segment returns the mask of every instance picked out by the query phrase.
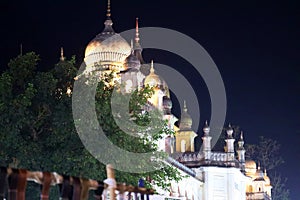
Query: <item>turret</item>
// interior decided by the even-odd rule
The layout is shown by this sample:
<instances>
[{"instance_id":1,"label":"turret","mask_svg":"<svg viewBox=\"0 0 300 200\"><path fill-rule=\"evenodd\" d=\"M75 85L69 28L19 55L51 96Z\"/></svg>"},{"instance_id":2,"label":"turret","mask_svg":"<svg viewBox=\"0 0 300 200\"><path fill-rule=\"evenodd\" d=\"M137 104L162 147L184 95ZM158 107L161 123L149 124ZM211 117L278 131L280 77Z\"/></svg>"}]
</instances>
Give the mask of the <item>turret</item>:
<instances>
[{"instance_id":1,"label":"turret","mask_svg":"<svg viewBox=\"0 0 300 200\"><path fill-rule=\"evenodd\" d=\"M197 135L192 129L192 119L188 113L187 110L186 102L184 100L184 107L182 112L180 121L179 125L179 129L176 133L176 151L179 152L194 152L194 139Z\"/></svg>"},{"instance_id":2,"label":"turret","mask_svg":"<svg viewBox=\"0 0 300 200\"><path fill-rule=\"evenodd\" d=\"M210 129L210 128L207 121L206 121L204 126L203 128L204 136L202 138L203 142L202 147L202 152L203 150L205 160L206 160L210 159L211 149L211 141L212 137L209 135Z\"/></svg>"},{"instance_id":3,"label":"turret","mask_svg":"<svg viewBox=\"0 0 300 200\"><path fill-rule=\"evenodd\" d=\"M243 133L241 130L240 138L238 142L238 150L237 148L238 159L241 164L241 168L243 172L245 169L245 151L244 144Z\"/></svg>"},{"instance_id":4,"label":"turret","mask_svg":"<svg viewBox=\"0 0 300 200\"><path fill-rule=\"evenodd\" d=\"M234 133L233 129L229 123L229 127L227 129L227 139L225 140L226 144L226 151L228 154L228 161L233 161L234 159L234 143L235 139L233 137L233 131Z\"/></svg>"}]
</instances>

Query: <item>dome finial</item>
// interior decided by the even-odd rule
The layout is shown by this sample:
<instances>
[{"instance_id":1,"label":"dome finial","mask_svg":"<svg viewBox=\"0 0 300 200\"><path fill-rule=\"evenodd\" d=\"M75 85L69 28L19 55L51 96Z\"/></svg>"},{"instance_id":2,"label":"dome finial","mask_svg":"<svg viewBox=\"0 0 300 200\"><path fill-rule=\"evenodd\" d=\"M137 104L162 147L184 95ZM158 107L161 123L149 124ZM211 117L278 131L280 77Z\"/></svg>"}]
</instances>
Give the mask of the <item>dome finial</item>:
<instances>
[{"instance_id":1,"label":"dome finial","mask_svg":"<svg viewBox=\"0 0 300 200\"><path fill-rule=\"evenodd\" d=\"M229 124L227 130L228 139L229 137L231 140L231 137L232 139L233 129L230 123Z\"/></svg>"},{"instance_id":2,"label":"dome finial","mask_svg":"<svg viewBox=\"0 0 300 200\"><path fill-rule=\"evenodd\" d=\"M65 60L63 47L61 47L61 49L60 56L61 54L60 59L62 61L64 61Z\"/></svg>"},{"instance_id":3,"label":"dome finial","mask_svg":"<svg viewBox=\"0 0 300 200\"><path fill-rule=\"evenodd\" d=\"M153 74L154 74L154 70L155 72L154 68L154 64L153 60L151 60L151 64L150 73Z\"/></svg>"},{"instance_id":4,"label":"dome finial","mask_svg":"<svg viewBox=\"0 0 300 200\"><path fill-rule=\"evenodd\" d=\"M111 3L110 5L110 0L108 0L107 3L107 14L106 15L109 19L111 16L111 5L110 7Z\"/></svg>"},{"instance_id":5,"label":"dome finial","mask_svg":"<svg viewBox=\"0 0 300 200\"><path fill-rule=\"evenodd\" d=\"M184 100L184 106L183 111L186 112L187 112L186 100Z\"/></svg>"},{"instance_id":6,"label":"dome finial","mask_svg":"<svg viewBox=\"0 0 300 200\"><path fill-rule=\"evenodd\" d=\"M205 124L203 128L203 131L205 136L208 136L210 131L210 128L208 124L208 122L206 119Z\"/></svg>"}]
</instances>

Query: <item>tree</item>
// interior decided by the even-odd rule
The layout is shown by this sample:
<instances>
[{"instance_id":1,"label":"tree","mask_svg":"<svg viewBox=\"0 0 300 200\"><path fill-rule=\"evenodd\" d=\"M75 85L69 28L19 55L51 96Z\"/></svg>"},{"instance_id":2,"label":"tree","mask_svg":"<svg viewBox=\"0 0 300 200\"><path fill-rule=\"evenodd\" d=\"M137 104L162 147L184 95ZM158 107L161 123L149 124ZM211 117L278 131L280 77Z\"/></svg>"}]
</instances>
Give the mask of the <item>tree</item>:
<instances>
[{"instance_id":1,"label":"tree","mask_svg":"<svg viewBox=\"0 0 300 200\"><path fill-rule=\"evenodd\" d=\"M272 191L272 199L275 200L285 200L289 199L289 191L286 187L285 185L287 180L286 178L282 178L282 176L276 171L277 167L284 163L283 159L280 155L280 147L281 145L275 140L261 136L260 138L259 136L259 143L257 144L247 144L246 147L246 157L255 161L259 162L262 168L267 170L270 177L272 186L273 186Z\"/></svg>"},{"instance_id":2,"label":"tree","mask_svg":"<svg viewBox=\"0 0 300 200\"><path fill-rule=\"evenodd\" d=\"M54 171L63 174L86 177L98 180L103 180L106 176L105 166L90 154L82 144L75 127L72 114L72 91L77 69L75 66L75 59L60 61L52 70L40 73L37 69L39 58L33 51L24 55L20 55L9 62L8 69L1 74L0 79L0 112L2 113L0 117L0 153L2 166L13 164L12 167L25 168L31 170ZM133 152L145 152L157 149L156 142L160 135L169 132L162 128L156 130L156 134L152 135L145 134L140 137L131 137L118 127L111 111L110 100L114 87L108 86L102 81L98 84L96 96L96 110L99 123L104 129L107 136L114 144ZM179 180L180 178L178 171L171 167L166 167L161 170L139 174L126 173L117 171L117 181L124 182L135 185L137 184L139 178L149 179L149 177L158 185L164 188L168 188L167 180ZM140 112L147 99L152 93L151 88L146 88L140 91L132 91L130 102L130 115L135 123L142 126L147 124L150 120L154 120L158 116ZM106 78L110 80L111 76Z\"/></svg>"}]
</instances>

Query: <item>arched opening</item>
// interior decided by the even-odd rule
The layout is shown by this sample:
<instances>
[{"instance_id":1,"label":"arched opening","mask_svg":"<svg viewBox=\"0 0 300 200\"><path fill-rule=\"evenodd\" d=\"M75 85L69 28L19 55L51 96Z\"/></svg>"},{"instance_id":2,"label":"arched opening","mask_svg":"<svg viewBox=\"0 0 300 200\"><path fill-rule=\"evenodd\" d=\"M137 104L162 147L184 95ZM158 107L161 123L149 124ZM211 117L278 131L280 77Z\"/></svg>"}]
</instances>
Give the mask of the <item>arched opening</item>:
<instances>
[{"instance_id":1,"label":"arched opening","mask_svg":"<svg viewBox=\"0 0 300 200\"><path fill-rule=\"evenodd\" d=\"M181 152L185 152L186 150L186 141L185 140L181 140Z\"/></svg>"}]
</instances>

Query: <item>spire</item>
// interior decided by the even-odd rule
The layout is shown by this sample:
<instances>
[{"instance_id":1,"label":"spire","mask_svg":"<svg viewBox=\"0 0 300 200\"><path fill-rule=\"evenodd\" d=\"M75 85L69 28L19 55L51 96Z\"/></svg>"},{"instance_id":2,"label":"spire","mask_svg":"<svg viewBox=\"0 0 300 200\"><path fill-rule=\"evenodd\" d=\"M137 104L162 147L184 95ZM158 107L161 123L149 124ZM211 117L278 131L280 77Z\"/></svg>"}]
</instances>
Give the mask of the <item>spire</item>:
<instances>
[{"instance_id":1,"label":"spire","mask_svg":"<svg viewBox=\"0 0 300 200\"><path fill-rule=\"evenodd\" d=\"M139 25L138 18L136 18L136 26L135 41L134 50L140 50L141 51L142 50L141 46L139 42L140 41L139 34Z\"/></svg>"},{"instance_id":2,"label":"spire","mask_svg":"<svg viewBox=\"0 0 300 200\"><path fill-rule=\"evenodd\" d=\"M139 25L138 18L136 18L136 29L135 36L134 49L134 53L136 57L140 60L141 64L144 64L145 63L142 56L142 48L140 44L139 29ZM146 71L145 74L147 74Z\"/></svg>"},{"instance_id":3,"label":"spire","mask_svg":"<svg viewBox=\"0 0 300 200\"><path fill-rule=\"evenodd\" d=\"M135 49L141 49L141 47L139 43L140 38L139 37L139 25L138 18L136 18L136 26L135 41Z\"/></svg>"},{"instance_id":4,"label":"spire","mask_svg":"<svg viewBox=\"0 0 300 200\"><path fill-rule=\"evenodd\" d=\"M60 58L60 61L64 61L65 60L63 47L61 47L61 51L60 56L61 54Z\"/></svg>"}]
</instances>

